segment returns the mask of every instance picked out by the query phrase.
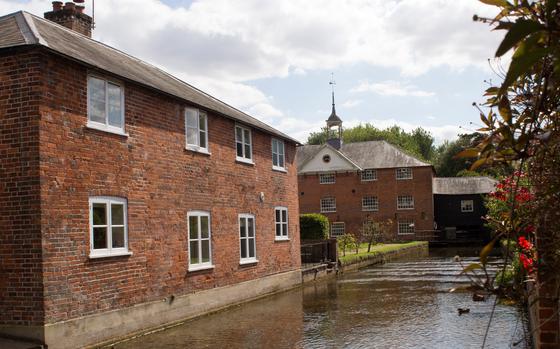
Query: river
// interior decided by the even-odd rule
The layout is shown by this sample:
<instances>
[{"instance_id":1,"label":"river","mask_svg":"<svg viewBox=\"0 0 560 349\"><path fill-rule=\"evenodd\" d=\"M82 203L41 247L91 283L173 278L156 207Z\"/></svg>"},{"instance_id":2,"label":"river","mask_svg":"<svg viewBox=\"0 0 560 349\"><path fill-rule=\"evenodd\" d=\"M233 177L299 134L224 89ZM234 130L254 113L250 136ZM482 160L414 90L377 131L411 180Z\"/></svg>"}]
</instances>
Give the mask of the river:
<instances>
[{"instance_id":1,"label":"river","mask_svg":"<svg viewBox=\"0 0 560 349\"><path fill-rule=\"evenodd\" d=\"M318 282L290 291L244 304L161 331L118 344L114 349L164 348L168 349L185 348L422 348L428 349L481 348L483 338L492 310L493 300L489 299L484 302L473 302L470 293L448 293L449 289L466 282L466 278L458 276L462 267L451 258L455 251L437 249L431 251L430 257L418 260L389 263L347 273L335 279ZM524 316L516 307L497 304L485 348L527 348L525 341L513 347L514 342L521 340L526 332ZM458 308L470 309L468 313L459 316ZM496 268L499 261L495 258L490 261ZM473 258L464 257L464 263L469 263Z\"/></svg>"}]
</instances>

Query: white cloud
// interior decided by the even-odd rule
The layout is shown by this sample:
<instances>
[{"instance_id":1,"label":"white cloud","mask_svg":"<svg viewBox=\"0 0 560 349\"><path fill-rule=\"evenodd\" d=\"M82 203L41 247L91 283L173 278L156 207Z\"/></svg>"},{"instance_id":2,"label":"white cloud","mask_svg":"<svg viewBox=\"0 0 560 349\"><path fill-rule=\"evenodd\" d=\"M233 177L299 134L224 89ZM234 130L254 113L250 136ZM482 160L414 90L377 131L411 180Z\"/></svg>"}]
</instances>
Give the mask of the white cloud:
<instances>
[{"instance_id":1,"label":"white cloud","mask_svg":"<svg viewBox=\"0 0 560 349\"><path fill-rule=\"evenodd\" d=\"M362 100L350 99L352 100L348 100L343 103L342 104L341 106L345 108L352 108L357 106L361 104L362 104L363 101Z\"/></svg>"},{"instance_id":2,"label":"white cloud","mask_svg":"<svg viewBox=\"0 0 560 349\"><path fill-rule=\"evenodd\" d=\"M357 86L351 89L350 92L358 93L361 92L372 92L379 95L384 96L395 96L402 97L406 96L421 97L431 97L436 94L433 92L421 90L415 86L406 82L402 83L397 81L388 80L381 82L375 83L371 83L367 81L363 81Z\"/></svg>"}]
</instances>

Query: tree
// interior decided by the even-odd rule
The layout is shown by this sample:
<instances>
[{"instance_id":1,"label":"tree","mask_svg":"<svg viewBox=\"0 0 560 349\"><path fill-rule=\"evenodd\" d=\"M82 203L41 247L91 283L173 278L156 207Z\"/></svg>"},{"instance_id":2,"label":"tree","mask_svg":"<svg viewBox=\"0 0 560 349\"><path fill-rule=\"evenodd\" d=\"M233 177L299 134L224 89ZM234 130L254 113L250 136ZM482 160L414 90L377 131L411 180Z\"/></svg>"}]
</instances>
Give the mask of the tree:
<instances>
[{"instance_id":1,"label":"tree","mask_svg":"<svg viewBox=\"0 0 560 349\"><path fill-rule=\"evenodd\" d=\"M345 143L349 143L369 141L378 141L383 140L402 149L405 152L411 155L427 161L432 161L435 153L434 138L429 132L421 128L417 128L411 132L407 132L398 126L393 126L382 130L375 127L371 123L361 124L352 128L343 129L343 139ZM311 133L308 139L308 144L324 144L327 139L327 130L324 129L320 132ZM329 135L332 137L336 136L333 132Z\"/></svg>"},{"instance_id":2,"label":"tree","mask_svg":"<svg viewBox=\"0 0 560 349\"><path fill-rule=\"evenodd\" d=\"M369 253L373 245L382 241L384 236L389 232L394 222L390 219L385 220L387 221L382 221L378 222L371 220L366 221L363 226L362 231L362 235L367 238L368 244L368 248L367 252Z\"/></svg>"}]
</instances>

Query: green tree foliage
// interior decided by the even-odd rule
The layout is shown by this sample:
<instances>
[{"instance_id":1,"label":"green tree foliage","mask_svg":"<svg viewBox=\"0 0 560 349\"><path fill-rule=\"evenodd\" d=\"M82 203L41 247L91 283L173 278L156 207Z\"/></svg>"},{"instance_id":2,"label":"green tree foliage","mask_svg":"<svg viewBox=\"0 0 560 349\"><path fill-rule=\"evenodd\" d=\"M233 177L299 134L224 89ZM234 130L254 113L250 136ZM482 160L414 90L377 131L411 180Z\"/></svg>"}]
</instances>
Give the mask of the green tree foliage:
<instances>
[{"instance_id":1,"label":"green tree foliage","mask_svg":"<svg viewBox=\"0 0 560 349\"><path fill-rule=\"evenodd\" d=\"M434 138L429 132L419 127L408 133L397 125L384 129L378 129L369 123L365 123L352 128L343 129L343 139L345 143L349 143L369 141L376 141L383 140L398 147L407 153L411 155L426 161L433 161L436 149L434 143ZM309 144L324 144L327 139L327 132L325 129L320 132L311 133L307 142ZM334 132L329 136L334 137Z\"/></svg>"},{"instance_id":2,"label":"green tree foliage","mask_svg":"<svg viewBox=\"0 0 560 349\"><path fill-rule=\"evenodd\" d=\"M300 232L301 240L323 240L329 238L329 222L326 216L319 214L301 214L300 217Z\"/></svg>"}]
</instances>

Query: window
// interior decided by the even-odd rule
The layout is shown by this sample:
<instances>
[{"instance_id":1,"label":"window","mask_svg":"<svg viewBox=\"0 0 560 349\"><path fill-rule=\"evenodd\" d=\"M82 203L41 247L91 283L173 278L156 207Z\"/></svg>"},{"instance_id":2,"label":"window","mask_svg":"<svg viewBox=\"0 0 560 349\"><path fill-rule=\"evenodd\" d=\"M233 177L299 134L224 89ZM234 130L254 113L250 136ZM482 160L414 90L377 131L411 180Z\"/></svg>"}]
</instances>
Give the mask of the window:
<instances>
[{"instance_id":1,"label":"window","mask_svg":"<svg viewBox=\"0 0 560 349\"><path fill-rule=\"evenodd\" d=\"M415 228L414 221L411 219L403 219L398 221L398 233L399 235L403 235L414 234Z\"/></svg>"},{"instance_id":2,"label":"window","mask_svg":"<svg viewBox=\"0 0 560 349\"><path fill-rule=\"evenodd\" d=\"M461 212L473 212L474 210L474 204L473 200L461 200Z\"/></svg>"},{"instance_id":3,"label":"window","mask_svg":"<svg viewBox=\"0 0 560 349\"><path fill-rule=\"evenodd\" d=\"M397 209L413 209L414 207L414 201L413 197L409 195L404 195L406 196L398 196L397 199Z\"/></svg>"},{"instance_id":4,"label":"window","mask_svg":"<svg viewBox=\"0 0 560 349\"><path fill-rule=\"evenodd\" d=\"M197 109L186 108L185 111L185 119L186 141L186 147L191 150L206 152L208 152L208 139L207 118L207 114Z\"/></svg>"},{"instance_id":5,"label":"window","mask_svg":"<svg viewBox=\"0 0 560 349\"><path fill-rule=\"evenodd\" d=\"M345 223L343 222L333 222L331 225L331 237L337 237L345 234Z\"/></svg>"},{"instance_id":6,"label":"window","mask_svg":"<svg viewBox=\"0 0 560 349\"><path fill-rule=\"evenodd\" d=\"M188 237L189 245L188 243L189 261L189 271L212 268L211 243L210 215L206 212L196 211L187 213L188 225Z\"/></svg>"},{"instance_id":7,"label":"window","mask_svg":"<svg viewBox=\"0 0 560 349\"><path fill-rule=\"evenodd\" d=\"M128 251L127 220L127 204L125 199L110 197L94 197L89 199L90 223L90 258L114 256L132 254Z\"/></svg>"},{"instance_id":8,"label":"window","mask_svg":"<svg viewBox=\"0 0 560 349\"><path fill-rule=\"evenodd\" d=\"M321 199L320 208L321 213L336 212L336 199L333 197L327 197Z\"/></svg>"},{"instance_id":9,"label":"window","mask_svg":"<svg viewBox=\"0 0 560 349\"><path fill-rule=\"evenodd\" d=\"M241 126L235 126L236 140L236 149L237 155L236 159L241 162L252 163L252 151L251 130Z\"/></svg>"},{"instance_id":10,"label":"window","mask_svg":"<svg viewBox=\"0 0 560 349\"><path fill-rule=\"evenodd\" d=\"M285 149L284 142L273 138L272 141L272 161L273 165L272 168L276 170L286 171L285 170Z\"/></svg>"},{"instance_id":11,"label":"window","mask_svg":"<svg viewBox=\"0 0 560 349\"><path fill-rule=\"evenodd\" d=\"M397 180L401 180L412 179L413 178L412 169L413 168L397 168L396 171L396 178Z\"/></svg>"},{"instance_id":12,"label":"window","mask_svg":"<svg viewBox=\"0 0 560 349\"><path fill-rule=\"evenodd\" d=\"M87 93L88 99L88 126L94 128L106 131L120 134L124 134L124 98L123 89L119 84L92 76L89 76Z\"/></svg>"},{"instance_id":13,"label":"window","mask_svg":"<svg viewBox=\"0 0 560 349\"><path fill-rule=\"evenodd\" d=\"M374 196L366 196L362 198L362 210L365 211L378 211L379 207L378 198Z\"/></svg>"},{"instance_id":14,"label":"window","mask_svg":"<svg viewBox=\"0 0 560 349\"><path fill-rule=\"evenodd\" d=\"M334 184L336 180L335 174L333 173L326 173L324 174L320 174L319 177L319 183L322 184Z\"/></svg>"},{"instance_id":15,"label":"window","mask_svg":"<svg viewBox=\"0 0 560 349\"><path fill-rule=\"evenodd\" d=\"M276 207L275 210L275 220L276 234L275 236L276 240L284 240L288 239L288 212L287 208L283 207Z\"/></svg>"},{"instance_id":16,"label":"window","mask_svg":"<svg viewBox=\"0 0 560 349\"><path fill-rule=\"evenodd\" d=\"M364 181L373 181L377 180L377 171L374 169L368 169L361 172L361 180Z\"/></svg>"},{"instance_id":17,"label":"window","mask_svg":"<svg viewBox=\"0 0 560 349\"><path fill-rule=\"evenodd\" d=\"M257 262L256 255L255 223L255 219L253 215L245 214L241 214L239 217L240 241L240 264L254 263Z\"/></svg>"}]
</instances>

